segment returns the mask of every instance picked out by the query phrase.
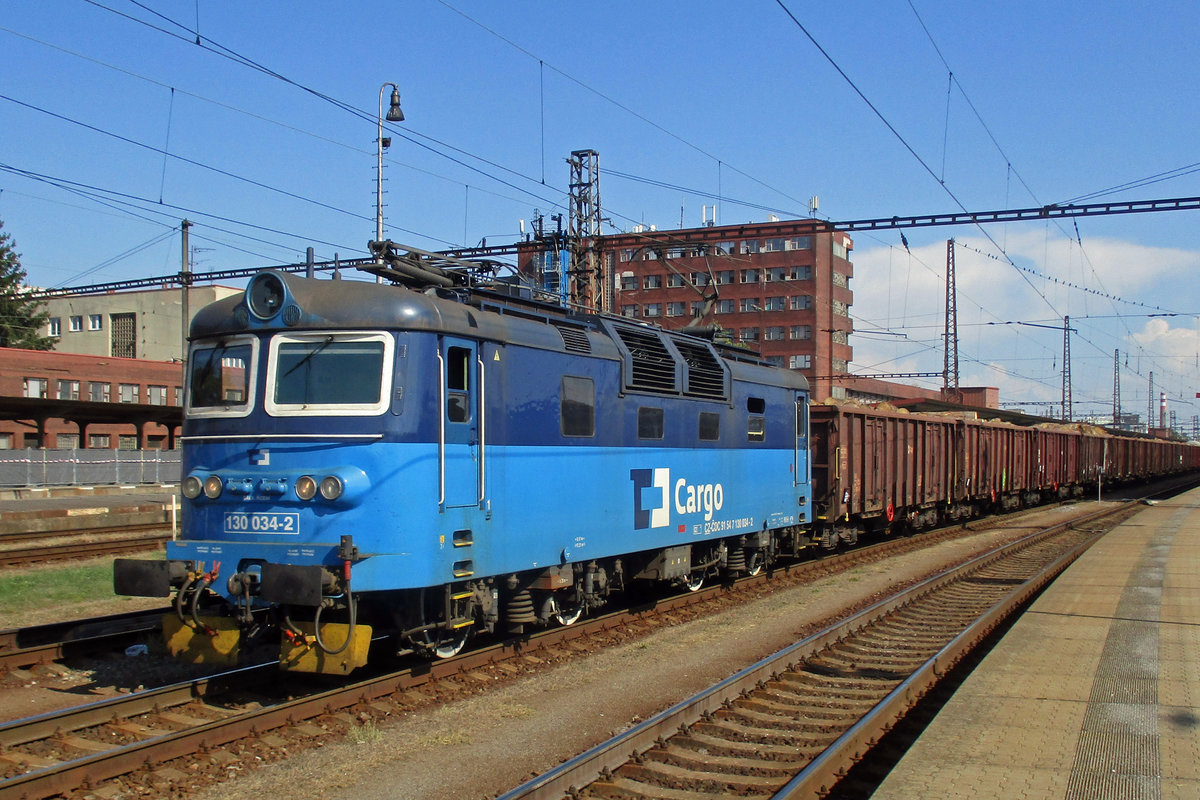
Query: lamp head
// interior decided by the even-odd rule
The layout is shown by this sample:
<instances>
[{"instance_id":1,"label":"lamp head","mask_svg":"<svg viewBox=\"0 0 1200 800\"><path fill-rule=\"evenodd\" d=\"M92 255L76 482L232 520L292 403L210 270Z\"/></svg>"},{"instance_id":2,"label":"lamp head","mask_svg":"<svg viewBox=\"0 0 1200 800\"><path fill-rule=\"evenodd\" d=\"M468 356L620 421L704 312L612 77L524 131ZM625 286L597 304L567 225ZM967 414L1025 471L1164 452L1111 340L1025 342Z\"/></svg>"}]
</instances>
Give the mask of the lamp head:
<instances>
[{"instance_id":1,"label":"lamp head","mask_svg":"<svg viewBox=\"0 0 1200 800\"><path fill-rule=\"evenodd\" d=\"M398 89L394 87L391 93L390 106L385 118L389 121L397 122L404 121L405 117L400 107L400 98Z\"/></svg>"}]
</instances>

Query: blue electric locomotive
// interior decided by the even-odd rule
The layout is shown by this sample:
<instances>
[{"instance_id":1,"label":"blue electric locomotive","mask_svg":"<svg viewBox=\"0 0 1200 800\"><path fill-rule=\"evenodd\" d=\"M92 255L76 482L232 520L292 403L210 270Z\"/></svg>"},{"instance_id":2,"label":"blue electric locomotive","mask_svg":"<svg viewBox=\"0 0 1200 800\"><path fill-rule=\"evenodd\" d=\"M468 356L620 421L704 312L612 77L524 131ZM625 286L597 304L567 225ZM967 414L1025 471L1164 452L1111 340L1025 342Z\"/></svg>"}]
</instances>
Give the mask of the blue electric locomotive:
<instances>
[{"instance_id":1,"label":"blue electric locomotive","mask_svg":"<svg viewBox=\"0 0 1200 800\"><path fill-rule=\"evenodd\" d=\"M454 286L427 290L265 271L251 280L245 293L202 308L192 323L183 440L183 536L168 545L166 561L118 560L114 573L118 594L175 597L165 630L171 651L195 661L235 661L248 642L278 635L284 668L341 674L364 664L372 636L390 635L401 646L444 657L459 651L471 633L570 622L635 581L667 581L697 588L706 575L755 571L789 545L798 547L812 515L806 381L799 373L768 366L752 354L616 317L572 313L493 292Z\"/></svg>"}]
</instances>

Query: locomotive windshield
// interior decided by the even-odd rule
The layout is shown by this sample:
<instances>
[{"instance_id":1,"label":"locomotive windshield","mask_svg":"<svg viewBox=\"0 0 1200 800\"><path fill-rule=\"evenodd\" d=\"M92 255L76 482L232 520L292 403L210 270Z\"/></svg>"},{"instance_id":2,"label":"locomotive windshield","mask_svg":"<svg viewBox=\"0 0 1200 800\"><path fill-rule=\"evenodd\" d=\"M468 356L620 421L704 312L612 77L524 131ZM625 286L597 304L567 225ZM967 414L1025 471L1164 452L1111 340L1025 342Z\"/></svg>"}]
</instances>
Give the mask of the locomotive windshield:
<instances>
[{"instance_id":1,"label":"locomotive windshield","mask_svg":"<svg viewBox=\"0 0 1200 800\"><path fill-rule=\"evenodd\" d=\"M210 345L198 344L193 348L190 361L188 408L190 412L204 414L245 413L249 406L254 347L250 341L244 339L225 341Z\"/></svg>"},{"instance_id":2,"label":"locomotive windshield","mask_svg":"<svg viewBox=\"0 0 1200 800\"><path fill-rule=\"evenodd\" d=\"M317 413L342 413L351 414L380 413L385 409L390 381L392 342L390 337L380 334L323 333L277 336L272 340L268 374L267 412L278 415Z\"/></svg>"}]
</instances>

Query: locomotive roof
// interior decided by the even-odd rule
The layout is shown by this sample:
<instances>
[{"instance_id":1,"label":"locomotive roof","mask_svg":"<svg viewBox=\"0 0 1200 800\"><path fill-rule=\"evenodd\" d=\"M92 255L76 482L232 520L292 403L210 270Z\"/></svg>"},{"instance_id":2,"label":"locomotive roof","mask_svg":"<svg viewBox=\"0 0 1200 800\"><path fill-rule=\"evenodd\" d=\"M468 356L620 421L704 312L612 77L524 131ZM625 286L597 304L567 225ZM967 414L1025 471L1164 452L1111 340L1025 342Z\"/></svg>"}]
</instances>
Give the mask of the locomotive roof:
<instances>
[{"instance_id":1,"label":"locomotive roof","mask_svg":"<svg viewBox=\"0 0 1200 800\"><path fill-rule=\"evenodd\" d=\"M497 293L464 289L416 290L405 287L361 281L317 279L271 270L253 278L251 286L264 275L276 276L285 288L284 312L264 320L249 311L246 292L220 300L199 310L191 321L190 338L197 339L248 332L282 332L292 330L364 330L395 329L436 332L628 361L657 348L673 349L691 366L719 355L736 378L806 390L809 382L798 372L770 366L749 352L715 345L708 341L620 317L570 312L545 304L525 302ZM670 340L670 348L661 343Z\"/></svg>"}]
</instances>

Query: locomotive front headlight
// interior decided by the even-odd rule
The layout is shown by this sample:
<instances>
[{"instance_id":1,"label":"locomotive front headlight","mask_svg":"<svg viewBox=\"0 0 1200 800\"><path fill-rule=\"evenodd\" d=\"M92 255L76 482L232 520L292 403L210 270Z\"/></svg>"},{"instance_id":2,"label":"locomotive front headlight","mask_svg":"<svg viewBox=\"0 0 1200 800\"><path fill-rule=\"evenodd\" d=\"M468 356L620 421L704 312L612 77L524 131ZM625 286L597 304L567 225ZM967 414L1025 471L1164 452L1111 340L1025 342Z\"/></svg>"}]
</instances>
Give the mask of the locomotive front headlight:
<instances>
[{"instance_id":1,"label":"locomotive front headlight","mask_svg":"<svg viewBox=\"0 0 1200 800\"><path fill-rule=\"evenodd\" d=\"M203 486L203 493L210 499L217 499L222 494L223 486L222 479L216 475L212 475L205 480Z\"/></svg>"},{"instance_id":2,"label":"locomotive front headlight","mask_svg":"<svg viewBox=\"0 0 1200 800\"><path fill-rule=\"evenodd\" d=\"M324 499L332 501L338 499L344 493L344 483L340 478L334 475L330 475L322 479L319 486L319 490L321 495Z\"/></svg>"},{"instance_id":3,"label":"locomotive front headlight","mask_svg":"<svg viewBox=\"0 0 1200 800\"><path fill-rule=\"evenodd\" d=\"M194 475L189 475L184 479L181 489L185 498L190 499L195 499L200 496L203 490L203 483L200 478Z\"/></svg>"},{"instance_id":4,"label":"locomotive front headlight","mask_svg":"<svg viewBox=\"0 0 1200 800\"><path fill-rule=\"evenodd\" d=\"M298 498L305 501L310 500L314 497L317 491L317 483L313 477L305 475L297 479L294 489Z\"/></svg>"},{"instance_id":5,"label":"locomotive front headlight","mask_svg":"<svg viewBox=\"0 0 1200 800\"><path fill-rule=\"evenodd\" d=\"M246 291L246 302L250 312L260 319L269 320L279 311L283 304L285 295L283 282L277 275L270 273L265 273L255 277Z\"/></svg>"}]
</instances>

